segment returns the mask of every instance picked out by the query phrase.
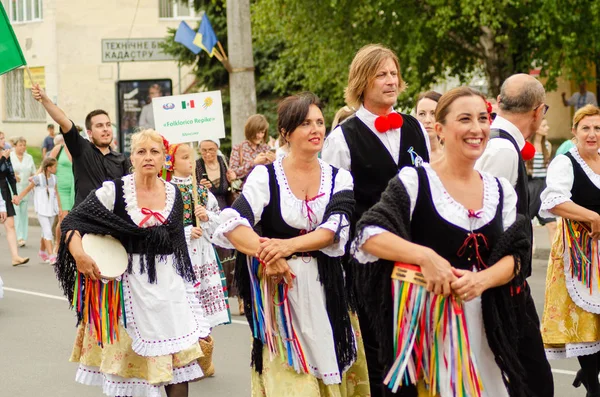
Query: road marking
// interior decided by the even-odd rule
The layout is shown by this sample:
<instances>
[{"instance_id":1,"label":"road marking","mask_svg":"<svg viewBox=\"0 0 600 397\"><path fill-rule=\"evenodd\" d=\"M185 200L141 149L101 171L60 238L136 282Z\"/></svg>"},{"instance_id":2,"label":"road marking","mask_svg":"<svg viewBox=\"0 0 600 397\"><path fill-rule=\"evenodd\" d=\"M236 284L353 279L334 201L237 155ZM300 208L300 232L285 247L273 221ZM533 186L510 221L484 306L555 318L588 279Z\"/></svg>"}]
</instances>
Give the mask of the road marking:
<instances>
[{"instance_id":1,"label":"road marking","mask_svg":"<svg viewBox=\"0 0 600 397\"><path fill-rule=\"evenodd\" d=\"M5 291L21 293L23 294L41 297L51 299L63 301L68 301L65 297L36 292L20 289L15 288L3 287ZM234 324L247 325L247 321L233 319L230 321Z\"/></svg>"},{"instance_id":2,"label":"road marking","mask_svg":"<svg viewBox=\"0 0 600 397\"><path fill-rule=\"evenodd\" d=\"M557 369L551 369L552 372L558 374L566 375L570 375L575 376L577 372L576 371Z\"/></svg>"},{"instance_id":3,"label":"road marking","mask_svg":"<svg viewBox=\"0 0 600 397\"><path fill-rule=\"evenodd\" d=\"M68 301L65 297L47 294L37 292L14 288L4 287L5 291L15 292L30 295L46 298L64 301ZM564 375L569 375L576 376L576 371L557 369L552 368L551 371L554 373ZM242 325L248 325L247 321L242 320L232 319L230 323Z\"/></svg>"},{"instance_id":4,"label":"road marking","mask_svg":"<svg viewBox=\"0 0 600 397\"><path fill-rule=\"evenodd\" d=\"M4 290L7 291L21 293L29 295L37 296L52 299L64 301L68 301L65 297L46 294L32 291L30 291L19 289L4 287Z\"/></svg>"}]
</instances>

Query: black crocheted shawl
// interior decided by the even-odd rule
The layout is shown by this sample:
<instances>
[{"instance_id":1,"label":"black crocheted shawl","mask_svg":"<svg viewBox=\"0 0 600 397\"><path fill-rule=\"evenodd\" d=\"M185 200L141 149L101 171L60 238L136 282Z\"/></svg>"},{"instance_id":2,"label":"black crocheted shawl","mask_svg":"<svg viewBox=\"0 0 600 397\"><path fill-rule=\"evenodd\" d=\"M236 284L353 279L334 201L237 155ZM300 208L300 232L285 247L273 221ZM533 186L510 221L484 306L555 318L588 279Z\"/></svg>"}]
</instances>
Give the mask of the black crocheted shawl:
<instances>
[{"instance_id":1,"label":"black crocheted shawl","mask_svg":"<svg viewBox=\"0 0 600 397\"><path fill-rule=\"evenodd\" d=\"M349 310L342 263L343 257L329 257L320 251L316 254L318 265L319 280L324 288L326 308L332 329L337 360L340 373L346 370L355 360L357 355L353 331L350 321ZM252 309L251 305L252 301L249 274L246 255L238 251L236 255L235 274L235 282L245 307L245 313L251 329L253 329ZM344 215L349 220L352 215L355 203L353 191L345 190L333 194L326 208L323 218L324 223L329 217L336 214ZM263 367L263 344L260 339L254 338L252 351L251 362L254 368L258 373L262 373ZM250 206L242 193L231 207L236 210L253 225L254 217ZM343 228L340 222L334 238L334 242L339 242L339 237ZM255 229L260 236L260 222Z\"/></svg>"},{"instance_id":2,"label":"black crocheted shawl","mask_svg":"<svg viewBox=\"0 0 600 397\"><path fill-rule=\"evenodd\" d=\"M124 200L118 196L124 191L118 186L122 186L122 181L118 179L115 182L117 195L114 212L108 210L99 200L93 190L86 199L72 210L65 218L61 224L62 231L55 272L64 293L72 306L73 294L76 278L76 263L68 248L71 238L70 230L77 230L82 237L88 233L112 236L122 243L129 256L127 272L133 272L132 254L140 254L140 274L147 273L149 283L156 283L156 258L161 259L170 255L174 256L174 269L187 281L195 281L195 276L187 248L183 225L183 202L180 194L175 194L175 202L165 225L144 228L138 227L124 211ZM118 207L122 207L120 212Z\"/></svg>"},{"instance_id":3,"label":"black crocheted shawl","mask_svg":"<svg viewBox=\"0 0 600 397\"><path fill-rule=\"evenodd\" d=\"M482 295L482 305L483 321L487 339L496 361L503 375L503 379L511 397L527 396L527 389L523 376L524 372L517 353L520 329L525 323L522 317L525 311L522 297L512 297L511 290L523 285L524 280L521 265L528 255L530 244L527 232L529 220L519 214L515 223L505 231L492 249L487 265L491 266L507 255L515 258L515 272L513 280L506 285L486 290ZM357 264L357 287L359 303L367 308L370 315L369 321L373 323L380 346L380 360L385 366L386 372L394 362L393 349L393 305L390 279L394 264L390 261L380 260L367 264ZM378 226L405 239L410 241L410 197L399 178L393 178L382 195L380 201L363 215L357 225L357 241L360 241L366 226Z\"/></svg>"}]
</instances>

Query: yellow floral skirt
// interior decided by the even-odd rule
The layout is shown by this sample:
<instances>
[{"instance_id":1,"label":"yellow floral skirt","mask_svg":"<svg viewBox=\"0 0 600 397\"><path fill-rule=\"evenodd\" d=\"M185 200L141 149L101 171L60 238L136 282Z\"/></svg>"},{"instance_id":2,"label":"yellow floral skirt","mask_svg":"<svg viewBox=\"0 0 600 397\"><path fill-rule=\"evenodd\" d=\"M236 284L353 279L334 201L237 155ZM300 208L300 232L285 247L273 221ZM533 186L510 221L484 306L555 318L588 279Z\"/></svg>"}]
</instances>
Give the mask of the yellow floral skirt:
<instances>
[{"instance_id":1,"label":"yellow floral skirt","mask_svg":"<svg viewBox=\"0 0 600 397\"><path fill-rule=\"evenodd\" d=\"M553 242L547 272L545 302L541 327L543 341L549 358L563 358L594 353L591 349L600 350L600 343L595 349L589 345L600 341L600 315L588 312L575 304L568 293L565 279L563 239L561 218L558 224L558 229ZM569 349L567 345L576 345Z\"/></svg>"},{"instance_id":2,"label":"yellow floral skirt","mask_svg":"<svg viewBox=\"0 0 600 397\"><path fill-rule=\"evenodd\" d=\"M185 372L182 379L188 378L199 371L193 369L203 356L199 342L194 343L188 348L174 354L148 357L138 355L132 349L132 340L125 329L119 324L119 340L111 344L106 344L101 348L97 343L94 327L79 325L70 361L80 363L80 371L91 373L82 375L88 379L87 384L98 384L98 378L92 379L93 374L104 376L116 376L128 379L144 380L146 384L159 386L171 383L178 383L177 374ZM195 380L188 379L182 381Z\"/></svg>"},{"instance_id":3,"label":"yellow floral skirt","mask_svg":"<svg viewBox=\"0 0 600 397\"><path fill-rule=\"evenodd\" d=\"M365 352L357 316L351 312L350 316L352 325L354 330L358 349L356 362L343 374L341 384L326 385L319 379L309 374L300 374L277 358L271 361L267 349L263 348L263 372L259 375L253 368L251 373L252 397L370 397L370 391L368 373Z\"/></svg>"}]
</instances>

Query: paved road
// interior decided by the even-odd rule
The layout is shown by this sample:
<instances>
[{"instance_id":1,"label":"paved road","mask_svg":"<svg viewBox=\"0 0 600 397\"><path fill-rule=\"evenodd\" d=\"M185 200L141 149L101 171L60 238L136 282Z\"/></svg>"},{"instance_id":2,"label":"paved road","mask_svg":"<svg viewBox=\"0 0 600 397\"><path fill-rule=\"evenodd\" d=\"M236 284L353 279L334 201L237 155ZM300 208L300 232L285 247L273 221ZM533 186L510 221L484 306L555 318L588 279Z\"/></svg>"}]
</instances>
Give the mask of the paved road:
<instances>
[{"instance_id":1,"label":"paved road","mask_svg":"<svg viewBox=\"0 0 600 397\"><path fill-rule=\"evenodd\" d=\"M81 396L98 397L103 396L99 388L82 386L74 383L76 365L67 361L70 354L75 333L75 320L60 292L51 266L40 263L36 255L40 228L32 227L30 233L30 239L22 254L33 258L29 264L14 268L10 266L10 259L4 233L0 238L0 275L4 281L5 295L0 302L0 396L23 397L39 396L48 397L77 397ZM242 317L234 316L235 323L214 329L216 375L212 378L192 384L189 396L250 396L249 360L250 344L249 330ZM576 360L552 361L555 374L556 396L585 396L583 389L574 389L569 385L578 366ZM530 280L539 313L543 306L543 296L546 262L537 259L534 264L534 274ZM233 301L232 308L238 306Z\"/></svg>"}]
</instances>

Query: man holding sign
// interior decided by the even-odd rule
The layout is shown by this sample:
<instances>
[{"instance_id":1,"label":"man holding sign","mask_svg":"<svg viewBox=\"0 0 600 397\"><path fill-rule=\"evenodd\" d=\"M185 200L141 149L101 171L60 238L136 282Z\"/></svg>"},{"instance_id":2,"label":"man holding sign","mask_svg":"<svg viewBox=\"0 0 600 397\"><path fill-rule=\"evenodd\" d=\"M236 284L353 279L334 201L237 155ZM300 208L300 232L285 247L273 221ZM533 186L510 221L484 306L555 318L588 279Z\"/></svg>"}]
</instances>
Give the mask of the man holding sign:
<instances>
[{"instance_id":1,"label":"man holding sign","mask_svg":"<svg viewBox=\"0 0 600 397\"><path fill-rule=\"evenodd\" d=\"M81 137L75 125L59 107L52 102L44 91L40 88L38 84L34 84L32 90L33 97L42 104L53 120L58 123L66 145L73 158L73 170L75 181L75 206L82 202L90 193L101 186L103 182L119 178L130 173L131 161L123 155L112 150L110 146L113 140L112 124L106 111L98 109L91 112L86 116L85 125L90 141Z\"/></svg>"}]
</instances>

